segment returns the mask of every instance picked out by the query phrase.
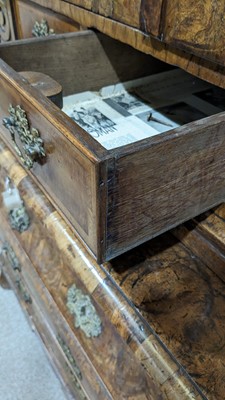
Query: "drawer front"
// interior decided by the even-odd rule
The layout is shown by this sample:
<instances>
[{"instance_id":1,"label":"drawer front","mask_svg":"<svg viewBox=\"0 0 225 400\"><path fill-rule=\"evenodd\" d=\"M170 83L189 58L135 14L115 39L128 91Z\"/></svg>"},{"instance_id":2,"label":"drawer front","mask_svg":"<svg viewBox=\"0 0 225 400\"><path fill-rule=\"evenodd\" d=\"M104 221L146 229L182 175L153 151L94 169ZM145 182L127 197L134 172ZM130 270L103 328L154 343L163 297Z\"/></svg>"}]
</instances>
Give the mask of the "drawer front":
<instances>
[{"instance_id":1,"label":"drawer front","mask_svg":"<svg viewBox=\"0 0 225 400\"><path fill-rule=\"evenodd\" d=\"M118 31L120 31L120 40L127 42L132 38L131 42L134 44L133 35L135 36L135 45L137 45L137 33L131 28L138 28L139 33L149 34L160 39L162 46L152 42L153 48L158 47L159 51L157 55L161 58L160 53L167 54L167 48L162 44L171 45L171 51L169 48L169 57L165 56L165 61L176 64L180 62L180 55L183 60L180 65L184 68L190 68L187 64L187 56L192 65L192 58L186 54L195 55L200 58L193 61L196 64L194 68L195 72L199 77L198 64L199 62L202 70L207 65L211 68L219 71L215 64L225 65L224 38L223 34L224 30L224 3L219 1L215 8L213 1L197 0L195 4L191 1L169 0L165 1L161 0L132 0L128 2L124 0L79 0L59 1L48 0L48 6L52 8L64 10L67 6L68 1L76 7L75 13L80 14L79 19L88 26L94 26L101 31L103 31L114 37L118 36ZM145 36L141 36L138 44L141 51L154 51L151 47L143 46L143 42L147 42ZM104 25L102 22L101 16L105 17ZM211 62L203 62L201 59L209 60ZM120 23L127 25L121 28ZM212 78L208 72L208 79ZM174 58L174 54L177 54L177 58ZM112 28L113 22L116 27ZM193 73L192 67L189 72ZM177 47L177 52L173 49ZM183 49L186 53L182 54Z\"/></svg>"},{"instance_id":2,"label":"drawer front","mask_svg":"<svg viewBox=\"0 0 225 400\"><path fill-rule=\"evenodd\" d=\"M29 288L33 303L37 303L44 316L42 320L48 323L58 343L64 350L67 360L75 369L75 362L82 376L81 384L90 398L100 400L124 398L141 399L160 398L171 399L193 399L192 393L196 393L194 399L201 399L191 382L165 349L160 344L151 329L147 327L117 289L100 266L91 258L56 212L32 182L25 172L14 159L10 159L10 153L6 150L4 158L1 152L1 182L5 182L6 176L17 186L30 219L30 226L22 232L11 228L9 216L4 205L1 206L1 228L5 239L15 251L18 258L22 253L26 255L21 262L22 267L20 273ZM90 313L91 317L88 324L80 319L79 300ZM143 368L142 360L147 358L153 360ZM1 184L1 193L5 190ZM80 373L76 368L75 375ZM111 366L106 369L106 364Z\"/></svg>"},{"instance_id":3,"label":"drawer front","mask_svg":"<svg viewBox=\"0 0 225 400\"><path fill-rule=\"evenodd\" d=\"M128 2L123 0L116 0L118 1L110 0L84 0L69 0L68 2L92 12L103 16L122 23L132 27L140 29L153 35L158 37L160 33L161 12L162 6L162 0L132 0Z\"/></svg>"},{"instance_id":4,"label":"drawer front","mask_svg":"<svg viewBox=\"0 0 225 400\"><path fill-rule=\"evenodd\" d=\"M81 7L93 12L116 20L138 28L139 28L139 12L141 4L141 0L135 1L137 0L132 0L128 3L123 0L119 0L115 1L111 0L107 1L108 0L101 1L97 0L69 0L69 2L73 4Z\"/></svg>"},{"instance_id":5,"label":"drawer front","mask_svg":"<svg viewBox=\"0 0 225 400\"><path fill-rule=\"evenodd\" d=\"M14 3L14 10L16 18L17 35L19 39L34 37L49 36L47 35L79 31L80 29L80 25L74 21L62 15L55 13L50 10L33 3L31 1L21 0L16 0Z\"/></svg>"},{"instance_id":6,"label":"drawer front","mask_svg":"<svg viewBox=\"0 0 225 400\"><path fill-rule=\"evenodd\" d=\"M192 1L178 0L167 0L162 17L162 24L161 28L163 33L163 41L170 45L202 58L209 60L224 67L225 63L224 35L225 23L224 17L225 7L224 2L216 1L216 7L212 1L198 0L194 3Z\"/></svg>"},{"instance_id":7,"label":"drawer front","mask_svg":"<svg viewBox=\"0 0 225 400\"><path fill-rule=\"evenodd\" d=\"M1 231L0 235L3 242L1 259L3 259L2 268L3 273L10 285L17 295L24 311L29 317L30 322L37 330L55 367L58 371L60 377L63 381L64 385L69 387L76 399L83 400L101 400L112 399L105 388L103 383L77 339L71 331L60 310L55 303L50 294L47 287L46 288L37 272L12 232L6 222L5 227L4 238ZM19 263L20 270L16 269L12 259ZM17 252L16 255L13 249L12 244Z\"/></svg>"},{"instance_id":8,"label":"drawer front","mask_svg":"<svg viewBox=\"0 0 225 400\"><path fill-rule=\"evenodd\" d=\"M58 205L68 219L94 253L97 254L96 239L97 224L96 219L97 215L96 210L96 193L97 163L78 149L67 137L67 132L63 123L60 127L56 118L54 118L60 111L50 102L46 103L46 107L50 114L46 117L44 108L42 110L36 108L39 104L34 105L31 98L32 94L26 91L22 92L18 87L10 82L10 78L0 74L1 93L0 108L0 117L2 122L5 117L9 117L9 105L12 104L14 108L14 112L20 112L20 116L24 116L26 122L29 126L31 135L34 139L32 146L38 146L39 149L36 154L38 158L37 162L33 162L28 154L31 151L26 152L24 144L20 140L19 136L12 140L9 128L1 126L0 133L19 157L22 164L28 168L32 168L32 174L51 197L54 203ZM35 137L37 130L39 142L35 142ZM27 85L28 90L32 88ZM43 97L44 102L48 100Z\"/></svg>"},{"instance_id":9,"label":"drawer front","mask_svg":"<svg viewBox=\"0 0 225 400\"><path fill-rule=\"evenodd\" d=\"M11 4L10 0L1 0L0 3L0 44L1 42L5 42L16 39L15 38L14 29L12 15Z\"/></svg>"},{"instance_id":10,"label":"drawer front","mask_svg":"<svg viewBox=\"0 0 225 400\"><path fill-rule=\"evenodd\" d=\"M5 240L0 232L2 243L2 248L1 263L2 271L11 288L16 294L24 312L27 317L32 329L36 329L47 351L48 356L61 380L65 390L70 392L77 400L88 400L88 398L81 387L79 379L83 379L81 373L68 347L58 334L56 337L54 330L52 330L51 324L46 315L42 311L42 306L39 301L36 300L37 295L32 287L29 283L29 279L26 279L26 275L23 270L24 263L29 264L29 262L21 249L18 258L9 242Z\"/></svg>"}]
</instances>

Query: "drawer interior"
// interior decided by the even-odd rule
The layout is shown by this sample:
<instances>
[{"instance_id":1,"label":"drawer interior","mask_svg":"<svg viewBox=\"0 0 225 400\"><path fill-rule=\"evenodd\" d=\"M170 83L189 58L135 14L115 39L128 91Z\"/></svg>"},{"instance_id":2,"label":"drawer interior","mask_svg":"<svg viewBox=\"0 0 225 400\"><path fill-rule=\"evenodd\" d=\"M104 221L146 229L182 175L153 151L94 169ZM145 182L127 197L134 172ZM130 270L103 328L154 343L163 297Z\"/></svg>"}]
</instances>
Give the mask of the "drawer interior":
<instances>
[{"instance_id":1,"label":"drawer interior","mask_svg":"<svg viewBox=\"0 0 225 400\"><path fill-rule=\"evenodd\" d=\"M45 38L26 39L0 46L0 57L14 69L17 71L30 70L44 73L49 75L63 86L64 96L89 90L99 90L104 86L126 81L166 70L173 68L172 67L143 53L137 51L130 47L100 33L89 30L85 31L50 36Z\"/></svg>"},{"instance_id":2,"label":"drawer interior","mask_svg":"<svg viewBox=\"0 0 225 400\"><path fill-rule=\"evenodd\" d=\"M180 70L166 64L102 34L89 31L85 31L74 34L59 35L37 40L23 40L1 48L0 55L7 63L17 71L31 70L44 73L52 77L62 85L64 97L64 110L75 122L108 150L132 143L138 146L140 141L171 130L180 126L224 111L225 92ZM113 126L110 132L110 127L103 128L100 133L93 128L96 121L99 127L101 122ZM115 140L104 140L102 136L111 134L117 136ZM116 124L120 116L120 125ZM126 134L117 133L125 130ZM97 117L92 111L98 112ZM99 116L103 116L99 123Z\"/></svg>"}]
</instances>

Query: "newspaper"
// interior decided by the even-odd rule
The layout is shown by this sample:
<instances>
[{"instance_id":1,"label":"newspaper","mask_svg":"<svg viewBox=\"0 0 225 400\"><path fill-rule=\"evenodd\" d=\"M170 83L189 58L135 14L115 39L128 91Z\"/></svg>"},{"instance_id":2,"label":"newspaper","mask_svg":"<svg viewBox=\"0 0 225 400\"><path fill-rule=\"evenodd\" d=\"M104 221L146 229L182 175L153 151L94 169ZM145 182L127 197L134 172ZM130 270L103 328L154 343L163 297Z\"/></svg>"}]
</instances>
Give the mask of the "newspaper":
<instances>
[{"instance_id":1,"label":"newspaper","mask_svg":"<svg viewBox=\"0 0 225 400\"><path fill-rule=\"evenodd\" d=\"M95 139L105 148L109 150L118 147L160 134L188 123L225 110L225 96L224 91L220 92L219 100L214 87L180 70L172 70L145 78L121 84L114 85L103 88L98 92L85 92L65 97L63 111L69 116Z\"/></svg>"}]
</instances>

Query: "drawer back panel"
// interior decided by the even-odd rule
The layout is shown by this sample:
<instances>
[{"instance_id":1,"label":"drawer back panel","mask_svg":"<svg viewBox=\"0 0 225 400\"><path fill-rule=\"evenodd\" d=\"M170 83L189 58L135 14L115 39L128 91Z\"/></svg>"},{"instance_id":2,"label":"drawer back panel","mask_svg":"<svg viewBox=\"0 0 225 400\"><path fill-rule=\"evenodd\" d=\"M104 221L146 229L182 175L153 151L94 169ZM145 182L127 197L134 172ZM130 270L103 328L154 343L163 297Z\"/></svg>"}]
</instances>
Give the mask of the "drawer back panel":
<instances>
[{"instance_id":1,"label":"drawer back panel","mask_svg":"<svg viewBox=\"0 0 225 400\"><path fill-rule=\"evenodd\" d=\"M171 69L171 67L149 56L135 50L131 47L114 40L102 34L89 31L79 32L53 36L48 38L32 39L23 40L6 45L2 45L0 49L0 57L8 64L17 71L27 70L45 73L60 83L63 87L64 95L68 95L78 92L89 90L98 90L104 86L134 79L166 70Z\"/></svg>"}]
</instances>

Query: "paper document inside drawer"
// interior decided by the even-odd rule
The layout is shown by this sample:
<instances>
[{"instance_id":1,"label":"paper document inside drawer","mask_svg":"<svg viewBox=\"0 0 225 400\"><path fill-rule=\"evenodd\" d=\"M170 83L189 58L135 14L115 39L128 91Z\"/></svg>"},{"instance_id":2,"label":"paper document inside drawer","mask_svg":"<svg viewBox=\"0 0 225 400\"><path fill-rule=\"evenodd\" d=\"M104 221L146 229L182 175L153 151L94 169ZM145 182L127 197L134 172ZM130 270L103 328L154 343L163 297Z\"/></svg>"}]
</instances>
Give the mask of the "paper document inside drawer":
<instances>
[{"instance_id":1,"label":"paper document inside drawer","mask_svg":"<svg viewBox=\"0 0 225 400\"><path fill-rule=\"evenodd\" d=\"M222 111L218 106L211 103L203 96L198 96L198 93L205 93L211 86L203 82L180 70L173 70L141 79L111 86L104 88L98 92L85 92L65 97L63 111L68 115L79 125L91 135L104 147L108 150L141 140L175 128L188 123Z\"/></svg>"}]
</instances>

